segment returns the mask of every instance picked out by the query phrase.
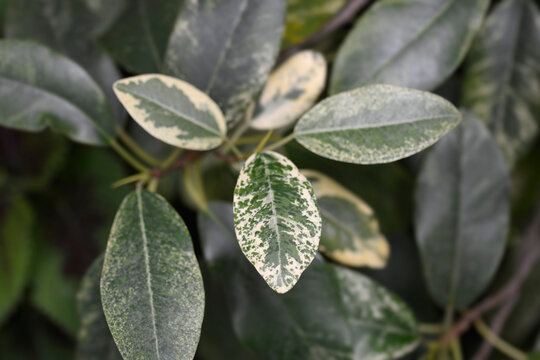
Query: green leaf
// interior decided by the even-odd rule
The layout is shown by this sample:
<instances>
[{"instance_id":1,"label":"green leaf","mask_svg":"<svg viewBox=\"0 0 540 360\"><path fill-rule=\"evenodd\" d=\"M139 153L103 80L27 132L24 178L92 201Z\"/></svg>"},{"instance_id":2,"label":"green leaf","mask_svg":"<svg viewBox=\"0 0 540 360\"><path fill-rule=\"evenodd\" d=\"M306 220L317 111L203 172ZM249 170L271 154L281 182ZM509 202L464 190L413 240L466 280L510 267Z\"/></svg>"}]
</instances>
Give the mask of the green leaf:
<instances>
[{"instance_id":1,"label":"green leaf","mask_svg":"<svg viewBox=\"0 0 540 360\"><path fill-rule=\"evenodd\" d=\"M155 74L149 74L124 79L115 83L114 89L119 99L134 120L150 134L160 140L171 145L192 150L207 150L215 148L222 143L226 133L226 125L222 112L213 100L191 85L181 80L167 76Z\"/></svg>"},{"instance_id":2,"label":"green leaf","mask_svg":"<svg viewBox=\"0 0 540 360\"><path fill-rule=\"evenodd\" d=\"M242 251L272 289L279 293L285 293L295 285L302 273L315 257L321 233L321 219L311 185L291 161L282 155L271 151L254 154L248 158L240 172L234 194L235 229Z\"/></svg>"},{"instance_id":3,"label":"green leaf","mask_svg":"<svg viewBox=\"0 0 540 360\"><path fill-rule=\"evenodd\" d=\"M161 196L139 189L126 197L119 210L113 224L105 255L101 283L101 293L103 308L110 330L121 353L125 359L193 359L199 339L204 309L204 292L202 278L194 252L189 233L183 221L173 208Z\"/></svg>"},{"instance_id":4,"label":"green leaf","mask_svg":"<svg viewBox=\"0 0 540 360\"><path fill-rule=\"evenodd\" d=\"M427 157L418 179L415 198L416 202L415 221L416 236L430 293L439 305L444 306L450 305L460 309L464 308L477 298L488 284L499 264L504 251L509 223L509 208L510 182L509 171L496 144L483 124L471 114L467 114L463 124L441 140Z\"/></svg>"},{"instance_id":5,"label":"green leaf","mask_svg":"<svg viewBox=\"0 0 540 360\"><path fill-rule=\"evenodd\" d=\"M327 98L305 114L299 121L294 130L296 140L309 150L321 156L340 161L361 164L370 164L391 162L414 154L431 145L461 121L461 115L455 107L444 99L431 93L388 85L371 85Z\"/></svg>"},{"instance_id":6,"label":"green leaf","mask_svg":"<svg viewBox=\"0 0 540 360\"><path fill-rule=\"evenodd\" d=\"M0 258L0 325L4 321L15 307L20 299L28 280L30 262L33 245L32 230L34 215L30 206L26 200L20 196L16 196L8 202L6 212L0 210L0 214L4 213L0 221Z\"/></svg>"},{"instance_id":7,"label":"green leaf","mask_svg":"<svg viewBox=\"0 0 540 360\"><path fill-rule=\"evenodd\" d=\"M332 179L316 171L310 170L301 170L303 174L313 186L322 219L322 230L319 250L332 259L344 265L360 267L365 266L376 268L381 268L385 266L389 255L389 246L385 237L380 233L378 221L375 217L372 209L361 199L344 187Z\"/></svg>"},{"instance_id":8,"label":"green leaf","mask_svg":"<svg viewBox=\"0 0 540 360\"><path fill-rule=\"evenodd\" d=\"M115 19L121 10L125 0L109 0L105 1L83 0L19 0L10 2L5 29L6 37L10 38L36 41L69 57L85 69L101 88L112 105L116 116L119 120L124 120L120 105L113 94L112 84L121 77L118 70L110 57L102 51L95 41L95 37L105 30Z\"/></svg>"},{"instance_id":9,"label":"green leaf","mask_svg":"<svg viewBox=\"0 0 540 360\"><path fill-rule=\"evenodd\" d=\"M337 13L345 4L346 0L287 0L286 25L282 46L285 47L300 43L319 29Z\"/></svg>"},{"instance_id":10,"label":"green leaf","mask_svg":"<svg viewBox=\"0 0 540 360\"><path fill-rule=\"evenodd\" d=\"M431 91L451 75L463 59L478 29L489 4L489 0L432 0L427 3L413 0L383 0L371 7L359 20L339 50L332 75L330 92L334 94L368 84L383 83Z\"/></svg>"},{"instance_id":11,"label":"green leaf","mask_svg":"<svg viewBox=\"0 0 540 360\"><path fill-rule=\"evenodd\" d=\"M132 0L111 29L101 38L101 42L107 51L123 66L131 72L139 74L146 73L162 72L167 45L173 29L175 21L184 2L183 0Z\"/></svg>"},{"instance_id":12,"label":"green leaf","mask_svg":"<svg viewBox=\"0 0 540 360\"><path fill-rule=\"evenodd\" d=\"M103 264L103 256L99 256L87 271L81 282L81 286L77 294L78 310L80 317L80 326L78 334L77 353L76 358L79 360L123 360L115 344L107 324L103 310L101 301L100 288L100 281Z\"/></svg>"},{"instance_id":13,"label":"green leaf","mask_svg":"<svg viewBox=\"0 0 540 360\"><path fill-rule=\"evenodd\" d=\"M303 278L293 290L283 296L272 292L252 269L237 247L233 232L231 208L228 203L209 203L213 219L200 213L199 224L203 253L213 272L227 290L226 301L231 310L235 331L240 339L263 358L286 360L338 360L388 360L397 358L413 350L419 342L416 320L408 307L396 296L359 273L327 263L318 256L305 272Z\"/></svg>"},{"instance_id":14,"label":"green leaf","mask_svg":"<svg viewBox=\"0 0 540 360\"><path fill-rule=\"evenodd\" d=\"M114 121L104 94L86 72L75 63L43 46L29 42L13 41L0 41L0 102L0 125L27 131L40 131L48 126L78 142L96 145L101 145L115 136Z\"/></svg>"},{"instance_id":15,"label":"green leaf","mask_svg":"<svg viewBox=\"0 0 540 360\"><path fill-rule=\"evenodd\" d=\"M462 105L468 108L485 122L494 135L506 158L512 164L528 149L538 132L540 108L540 12L537 5L532 1L524 0L507 0L499 4L490 15L474 43L466 63Z\"/></svg>"},{"instance_id":16,"label":"green leaf","mask_svg":"<svg viewBox=\"0 0 540 360\"><path fill-rule=\"evenodd\" d=\"M528 360L540 360L540 352L534 352L530 354L529 355L527 359Z\"/></svg>"},{"instance_id":17,"label":"green leaf","mask_svg":"<svg viewBox=\"0 0 540 360\"><path fill-rule=\"evenodd\" d=\"M35 261L31 298L31 302L34 306L62 329L68 335L75 337L78 329L78 317L75 298L78 284L76 280L63 274L63 265L62 254L55 249L46 246L42 246L36 251L37 257Z\"/></svg>"},{"instance_id":18,"label":"green leaf","mask_svg":"<svg viewBox=\"0 0 540 360\"><path fill-rule=\"evenodd\" d=\"M307 50L298 53L290 58L275 71L270 76L262 92L257 105L257 114L251 123L251 127L258 130L267 130L280 128L288 126L313 105L325 87L326 73L326 61L320 53L313 51Z\"/></svg>"},{"instance_id":19,"label":"green leaf","mask_svg":"<svg viewBox=\"0 0 540 360\"><path fill-rule=\"evenodd\" d=\"M180 15L171 36L165 59L167 72L188 82L205 92L218 103L225 113L227 122L231 124L242 118L253 98L260 89L273 65L278 51L281 37L283 33L286 1L282 0L263 1L259 0L203 0L187 2Z\"/></svg>"}]
</instances>

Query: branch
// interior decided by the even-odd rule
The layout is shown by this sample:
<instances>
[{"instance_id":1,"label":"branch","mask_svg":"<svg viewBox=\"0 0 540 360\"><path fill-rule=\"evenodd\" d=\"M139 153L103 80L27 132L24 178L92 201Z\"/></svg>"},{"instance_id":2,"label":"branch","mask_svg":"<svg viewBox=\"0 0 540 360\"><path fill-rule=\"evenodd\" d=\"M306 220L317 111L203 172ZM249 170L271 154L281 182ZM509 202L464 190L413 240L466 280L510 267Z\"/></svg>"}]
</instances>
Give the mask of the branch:
<instances>
[{"instance_id":1,"label":"branch","mask_svg":"<svg viewBox=\"0 0 540 360\"><path fill-rule=\"evenodd\" d=\"M440 340L441 343L445 344L467 331L473 322L478 319L486 312L497 307L517 293L533 267L540 256L540 245L538 241L538 237L540 233L540 203L534 214L533 219L528 228L523 242L520 247L518 254L521 260L517 268L510 279L503 288L468 311L465 314Z\"/></svg>"},{"instance_id":2,"label":"branch","mask_svg":"<svg viewBox=\"0 0 540 360\"><path fill-rule=\"evenodd\" d=\"M182 157L172 163L172 164L165 168L156 168L149 170L149 174L154 178L161 178L169 172L180 167L182 167L191 162L197 159L207 152L201 151L190 151L185 153Z\"/></svg>"},{"instance_id":3,"label":"branch","mask_svg":"<svg viewBox=\"0 0 540 360\"><path fill-rule=\"evenodd\" d=\"M280 52L277 62L278 64L292 55L302 50L315 44L324 38L337 30L353 21L358 13L366 8L373 0L349 0L332 19L331 19L324 25L314 33L308 37L302 42L285 49Z\"/></svg>"}]
</instances>

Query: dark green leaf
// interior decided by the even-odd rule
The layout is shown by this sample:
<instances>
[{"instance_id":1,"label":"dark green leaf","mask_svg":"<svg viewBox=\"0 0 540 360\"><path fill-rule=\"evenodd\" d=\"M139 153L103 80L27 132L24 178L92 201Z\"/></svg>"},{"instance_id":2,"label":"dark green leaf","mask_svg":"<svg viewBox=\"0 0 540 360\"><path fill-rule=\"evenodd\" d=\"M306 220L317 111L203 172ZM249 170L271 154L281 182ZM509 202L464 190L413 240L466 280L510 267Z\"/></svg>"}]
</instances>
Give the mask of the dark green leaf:
<instances>
[{"instance_id":1,"label":"dark green leaf","mask_svg":"<svg viewBox=\"0 0 540 360\"><path fill-rule=\"evenodd\" d=\"M474 43L466 64L463 104L487 123L507 159L512 164L529 148L538 131L540 116L540 12L537 5L531 0L506 0L498 5L489 17Z\"/></svg>"},{"instance_id":2,"label":"dark green leaf","mask_svg":"<svg viewBox=\"0 0 540 360\"><path fill-rule=\"evenodd\" d=\"M103 264L103 256L95 260L82 279L81 286L77 294L78 310L80 317L80 327L78 333L77 353L76 358L79 360L123 360L115 344L107 324L103 310L101 301L100 288L100 281Z\"/></svg>"},{"instance_id":3,"label":"dark green leaf","mask_svg":"<svg viewBox=\"0 0 540 360\"><path fill-rule=\"evenodd\" d=\"M162 72L165 53L169 39L173 29L175 21L183 4L184 0L131 0L119 19L101 40L102 43L109 53L123 66L131 72L138 74L147 73Z\"/></svg>"},{"instance_id":4,"label":"dark green leaf","mask_svg":"<svg viewBox=\"0 0 540 360\"><path fill-rule=\"evenodd\" d=\"M336 93L353 89L366 84L384 83L425 90L432 90L448 77L462 61L474 36L481 25L484 14L489 4L489 0L433 0L428 2L412 0L384 0L378 2L362 16L339 50L332 76L330 93Z\"/></svg>"},{"instance_id":5,"label":"dark green leaf","mask_svg":"<svg viewBox=\"0 0 540 360\"><path fill-rule=\"evenodd\" d=\"M165 59L167 72L187 81L210 95L224 111L228 123L237 121L243 114L263 84L275 60L283 30L286 0L263 1L259 0L202 0L200 1L188 1L177 21L169 43Z\"/></svg>"},{"instance_id":6,"label":"dark green leaf","mask_svg":"<svg viewBox=\"0 0 540 360\"><path fill-rule=\"evenodd\" d=\"M361 164L370 164L391 162L409 156L422 150L431 145L461 121L461 114L453 105L444 99L431 93L388 85L369 85L364 87L327 98L305 114L298 122L294 130L296 140L309 150L321 156L340 161Z\"/></svg>"},{"instance_id":7,"label":"dark green leaf","mask_svg":"<svg viewBox=\"0 0 540 360\"><path fill-rule=\"evenodd\" d=\"M125 359L193 359L200 335L204 306L204 292L202 278L194 253L189 233L183 221L173 208L161 196L139 189L126 197L119 210L113 224L105 255L101 283L101 293L104 312L111 332L120 351Z\"/></svg>"},{"instance_id":8,"label":"dark green leaf","mask_svg":"<svg viewBox=\"0 0 540 360\"><path fill-rule=\"evenodd\" d=\"M235 229L242 251L272 289L279 293L285 293L295 285L302 273L315 257L321 235L321 219L313 190L310 184L291 161L284 156L274 152L269 151L261 153L255 153L247 159L239 175L234 194Z\"/></svg>"},{"instance_id":9,"label":"dark green leaf","mask_svg":"<svg viewBox=\"0 0 540 360\"><path fill-rule=\"evenodd\" d=\"M224 203L210 203L210 210L214 219L201 214L199 218L199 228L205 259L227 289L227 302L231 309L236 332L241 340L266 359L294 360L341 359L359 360L394 359L416 348L418 337L414 316L403 302L383 288L360 274L338 266L325 263L321 258L316 258L293 290L283 296L272 292L254 271L242 255L234 238L232 207Z\"/></svg>"},{"instance_id":10,"label":"dark green leaf","mask_svg":"<svg viewBox=\"0 0 540 360\"><path fill-rule=\"evenodd\" d=\"M0 41L0 125L27 131L39 131L48 126L76 141L89 144L102 144L114 137L114 121L104 94L86 72L75 63L43 46L29 42L13 41Z\"/></svg>"},{"instance_id":11,"label":"dark green leaf","mask_svg":"<svg viewBox=\"0 0 540 360\"><path fill-rule=\"evenodd\" d=\"M0 210L3 215L0 219L0 325L4 321L17 304L27 283L28 279L31 256L33 246L32 231L34 214L30 206L25 199L19 196L15 196L7 205L5 212Z\"/></svg>"},{"instance_id":12,"label":"dark green leaf","mask_svg":"<svg viewBox=\"0 0 540 360\"><path fill-rule=\"evenodd\" d=\"M108 0L104 1L82 0L17 0L10 3L5 29L7 37L35 41L47 46L69 57L83 67L101 87L111 104L119 120L123 120L121 109L112 91L112 84L121 76L111 58L97 46L94 37L100 34L114 21L124 4L125 0Z\"/></svg>"},{"instance_id":13,"label":"dark green leaf","mask_svg":"<svg viewBox=\"0 0 540 360\"><path fill-rule=\"evenodd\" d=\"M509 223L509 201L510 183L509 172L503 157L489 132L482 123L471 114L467 114L466 119L462 125L442 139L429 154L419 175L416 192L416 207L415 220L416 236L424 267L424 271L430 293L439 305L444 306L450 305L460 309L465 307L475 300L487 286L500 262L505 246Z\"/></svg>"}]
</instances>

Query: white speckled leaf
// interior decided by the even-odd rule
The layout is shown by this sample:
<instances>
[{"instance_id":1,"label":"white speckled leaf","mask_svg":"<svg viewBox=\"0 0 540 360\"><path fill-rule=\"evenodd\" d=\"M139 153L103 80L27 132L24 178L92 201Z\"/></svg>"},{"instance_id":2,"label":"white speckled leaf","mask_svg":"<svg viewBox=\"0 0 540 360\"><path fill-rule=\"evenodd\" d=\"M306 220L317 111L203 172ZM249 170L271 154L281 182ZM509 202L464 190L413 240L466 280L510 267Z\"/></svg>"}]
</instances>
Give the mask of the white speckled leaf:
<instances>
[{"instance_id":1,"label":"white speckled leaf","mask_svg":"<svg viewBox=\"0 0 540 360\"><path fill-rule=\"evenodd\" d=\"M156 74L147 74L124 79L115 83L114 89L117 96L134 120L150 134L160 140L171 145L192 150L207 150L215 148L222 143L226 132L225 120L221 111L214 101L205 94L193 86L181 80L172 77Z\"/></svg>"},{"instance_id":2,"label":"white speckled leaf","mask_svg":"<svg viewBox=\"0 0 540 360\"><path fill-rule=\"evenodd\" d=\"M378 222L371 208L363 201L354 194L332 179L314 170L300 170L312 185L317 199L322 220L322 232L319 250L329 257L338 262L350 266L366 266L374 268L381 268L385 266L388 258L390 249L386 239L380 232Z\"/></svg>"},{"instance_id":3,"label":"white speckled leaf","mask_svg":"<svg viewBox=\"0 0 540 360\"><path fill-rule=\"evenodd\" d=\"M417 346L420 340L414 315L404 302L392 293L360 273L327 262L317 255L294 288L286 294L278 294L269 289L243 256L235 243L231 206L227 203L209 203L209 210L213 217L200 213L198 222L203 254L211 270L210 275L227 290L224 299L231 311L234 330L239 339L263 359L296 360L384 360L399 359Z\"/></svg>"},{"instance_id":4,"label":"white speckled leaf","mask_svg":"<svg viewBox=\"0 0 540 360\"><path fill-rule=\"evenodd\" d=\"M330 89L332 94L353 89L368 84L383 83L425 90L432 90L450 76L462 61L476 33L480 27L485 13L489 5L489 0L381 0L372 6L358 21L339 50L333 70Z\"/></svg>"},{"instance_id":5,"label":"white speckled leaf","mask_svg":"<svg viewBox=\"0 0 540 360\"><path fill-rule=\"evenodd\" d=\"M254 153L248 158L240 173L234 193L234 207L235 229L241 249L272 289L279 293L285 293L295 285L302 273L315 257L321 232L321 219L311 185L290 160L275 152Z\"/></svg>"},{"instance_id":6,"label":"white speckled leaf","mask_svg":"<svg viewBox=\"0 0 540 360\"><path fill-rule=\"evenodd\" d=\"M113 224L105 255L101 281L101 295L104 312L113 337L124 359L129 360L151 360L170 359L189 360L193 359L199 339L204 311L204 291L201 273L199 269L188 230L180 217L172 207L160 196L145 190L138 190L127 196L120 207Z\"/></svg>"},{"instance_id":7,"label":"white speckled leaf","mask_svg":"<svg viewBox=\"0 0 540 360\"><path fill-rule=\"evenodd\" d=\"M115 136L115 126L113 116L104 94L88 73L70 59L59 54L42 45L31 42L5 40L0 42L0 125L16 129L35 132L49 127L64 134L71 139L85 144L102 145Z\"/></svg>"},{"instance_id":8,"label":"white speckled leaf","mask_svg":"<svg viewBox=\"0 0 540 360\"><path fill-rule=\"evenodd\" d=\"M528 149L538 132L540 120L540 10L533 0L508 0L498 4L487 20L483 28L474 42L466 62L463 95L463 106L469 109L484 121L492 132L508 161L512 164Z\"/></svg>"},{"instance_id":9,"label":"white speckled leaf","mask_svg":"<svg viewBox=\"0 0 540 360\"><path fill-rule=\"evenodd\" d=\"M267 130L281 128L289 125L293 122L313 105L324 88L326 77L326 62L323 56L318 52L306 50L298 53L289 59L271 74L263 90L258 103L255 117L251 123L251 127L258 130Z\"/></svg>"},{"instance_id":10,"label":"white speckled leaf","mask_svg":"<svg viewBox=\"0 0 540 360\"><path fill-rule=\"evenodd\" d=\"M426 159L417 181L415 219L416 238L420 252L429 291L437 303L442 306L452 305L459 309L465 308L479 296L489 283L497 268L504 251L509 223L510 177L507 166L501 153L486 127L473 115L466 113L464 122L435 146Z\"/></svg>"},{"instance_id":11,"label":"white speckled leaf","mask_svg":"<svg viewBox=\"0 0 540 360\"><path fill-rule=\"evenodd\" d=\"M461 121L461 114L452 104L437 95L422 91L409 89L388 85L369 85L364 87L327 98L305 114L296 125L294 130L296 140L309 150L321 156L339 161L362 164L370 164L391 162L414 154L431 145Z\"/></svg>"},{"instance_id":12,"label":"white speckled leaf","mask_svg":"<svg viewBox=\"0 0 540 360\"><path fill-rule=\"evenodd\" d=\"M170 39L165 58L165 67L167 72L188 82L207 93L223 110L228 123L232 125L241 118L266 79L274 63L279 47L284 27L286 0L199 0L195 1L187 1L177 21Z\"/></svg>"}]
</instances>

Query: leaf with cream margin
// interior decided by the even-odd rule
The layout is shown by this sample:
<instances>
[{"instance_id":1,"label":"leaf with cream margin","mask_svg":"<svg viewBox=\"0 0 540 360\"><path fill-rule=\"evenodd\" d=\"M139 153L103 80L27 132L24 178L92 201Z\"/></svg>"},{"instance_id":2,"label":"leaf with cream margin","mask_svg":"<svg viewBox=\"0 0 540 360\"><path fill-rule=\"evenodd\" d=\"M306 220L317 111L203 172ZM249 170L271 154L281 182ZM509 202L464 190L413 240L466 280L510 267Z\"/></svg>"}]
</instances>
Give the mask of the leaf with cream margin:
<instances>
[{"instance_id":1,"label":"leaf with cream margin","mask_svg":"<svg viewBox=\"0 0 540 360\"><path fill-rule=\"evenodd\" d=\"M273 66L278 53L284 27L286 4L286 0L199 0L186 2L177 20L170 38L165 58L165 69L167 73L187 81L208 94L223 110L227 123L231 126L244 118L244 114L260 90Z\"/></svg>"},{"instance_id":2,"label":"leaf with cream margin","mask_svg":"<svg viewBox=\"0 0 540 360\"><path fill-rule=\"evenodd\" d=\"M453 105L446 100L432 93L389 85L369 85L349 92L342 93L325 99L304 115L297 123L294 130L296 140L307 149L321 156L339 161L360 164L371 164L392 162L412 155L431 145L461 121L461 114Z\"/></svg>"},{"instance_id":3,"label":"leaf with cream margin","mask_svg":"<svg viewBox=\"0 0 540 360\"><path fill-rule=\"evenodd\" d=\"M189 360L193 359L199 340L204 310L204 291L202 278L188 230L179 215L165 199L154 193L142 189L138 189L126 197L119 209L112 227L105 255L101 279L101 298L106 319L117 346L124 359L170 359Z\"/></svg>"},{"instance_id":4,"label":"leaf with cream margin","mask_svg":"<svg viewBox=\"0 0 540 360\"><path fill-rule=\"evenodd\" d=\"M181 80L168 76L156 74L147 74L123 79L115 83L114 88L116 95L134 120L151 135L164 142L171 145L192 150L210 150L221 145L226 133L226 127L223 115L216 103L205 94L193 86Z\"/></svg>"},{"instance_id":5,"label":"leaf with cream margin","mask_svg":"<svg viewBox=\"0 0 540 360\"><path fill-rule=\"evenodd\" d=\"M315 197L311 185L291 161L282 155L270 151L252 154L245 163L239 175L233 198L236 235L242 251L273 290L279 293L287 293L296 283L302 273L315 257L321 233L321 220Z\"/></svg>"},{"instance_id":6,"label":"leaf with cream margin","mask_svg":"<svg viewBox=\"0 0 540 360\"><path fill-rule=\"evenodd\" d=\"M497 269L505 249L509 225L510 197L510 177L508 168L502 154L487 128L474 115L465 113L465 119L461 125L442 139L429 154L418 177L415 198L415 220L416 240L419 248L429 292L434 300L441 306L451 306L457 309L463 309L473 302L485 289Z\"/></svg>"},{"instance_id":7,"label":"leaf with cream margin","mask_svg":"<svg viewBox=\"0 0 540 360\"><path fill-rule=\"evenodd\" d=\"M319 255L315 258L298 283L288 294L277 294L268 287L245 258L239 248L234 235L232 207L229 203L209 202L209 214L199 213L198 225L204 258L217 282L226 289L224 301L230 310L235 332L239 340L264 359L297 360L382 360L397 359L415 349L419 342L418 325L413 313L403 301L380 285L360 273L325 261Z\"/></svg>"},{"instance_id":8,"label":"leaf with cream margin","mask_svg":"<svg viewBox=\"0 0 540 360\"><path fill-rule=\"evenodd\" d=\"M538 133L540 121L540 11L535 1L521 0L508 0L499 3L488 17L483 27L474 42L465 64L465 69L462 105L470 110L488 125L507 160L512 164L527 151Z\"/></svg>"},{"instance_id":9,"label":"leaf with cream margin","mask_svg":"<svg viewBox=\"0 0 540 360\"><path fill-rule=\"evenodd\" d=\"M310 182L314 190L322 220L322 230L319 250L332 259L342 264L355 267L366 266L374 268L383 268L386 264L390 250L387 240L380 232L378 222L371 208L361 199L337 182L323 174L312 170L301 170L301 172Z\"/></svg>"},{"instance_id":10,"label":"leaf with cream margin","mask_svg":"<svg viewBox=\"0 0 540 360\"><path fill-rule=\"evenodd\" d=\"M373 5L358 21L338 51L332 75L330 90L332 94L353 89L368 84L381 83L426 90L433 90L452 74L462 61L474 37L481 26L484 15L489 5L489 0L431 0L427 1L409 0L382 0Z\"/></svg>"},{"instance_id":11,"label":"leaf with cream margin","mask_svg":"<svg viewBox=\"0 0 540 360\"><path fill-rule=\"evenodd\" d=\"M100 291L100 281L103 264L103 256L99 256L88 269L81 282L80 288L77 294L77 302L80 319L80 324L78 332L76 358L78 360L123 360L109 330L102 307Z\"/></svg>"},{"instance_id":12,"label":"leaf with cream margin","mask_svg":"<svg viewBox=\"0 0 540 360\"><path fill-rule=\"evenodd\" d=\"M288 126L307 110L312 107L324 88L326 77L326 62L322 54L314 51L305 50L291 57L270 75L257 104L256 114L251 123L251 127L258 130L266 130L282 128Z\"/></svg>"},{"instance_id":13,"label":"leaf with cream margin","mask_svg":"<svg viewBox=\"0 0 540 360\"><path fill-rule=\"evenodd\" d=\"M95 145L102 145L116 136L113 116L104 94L88 74L76 63L42 45L31 42L4 40L0 42L0 125L20 130L36 132L49 127L78 142Z\"/></svg>"}]
</instances>

